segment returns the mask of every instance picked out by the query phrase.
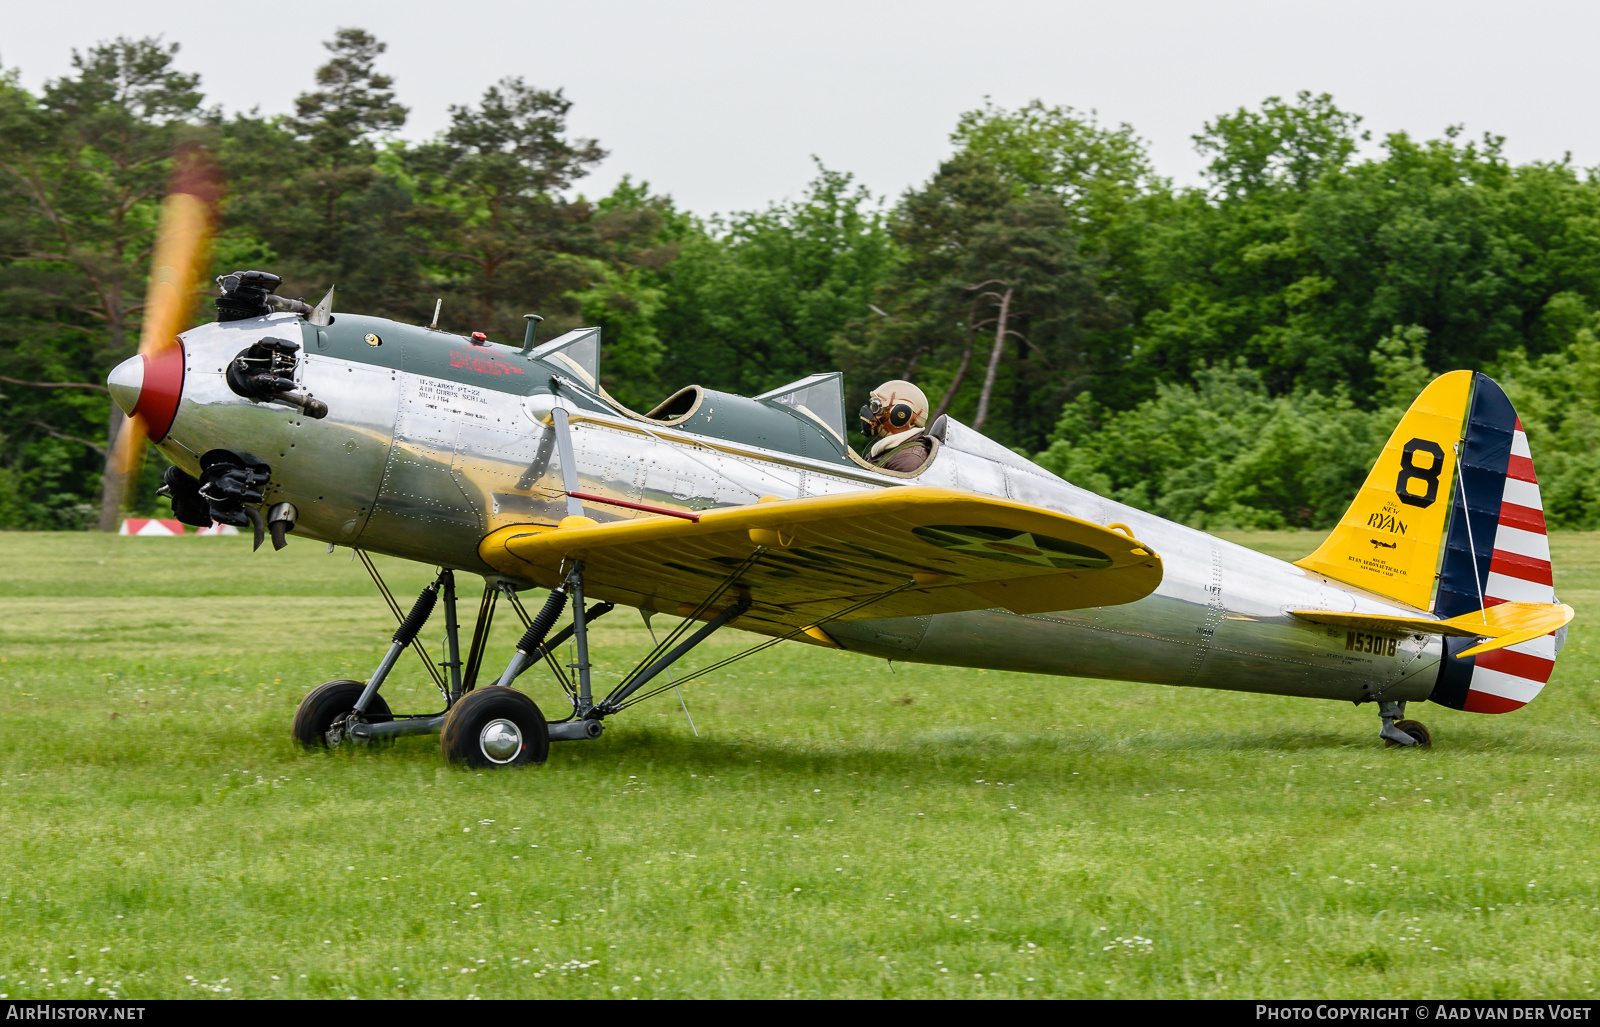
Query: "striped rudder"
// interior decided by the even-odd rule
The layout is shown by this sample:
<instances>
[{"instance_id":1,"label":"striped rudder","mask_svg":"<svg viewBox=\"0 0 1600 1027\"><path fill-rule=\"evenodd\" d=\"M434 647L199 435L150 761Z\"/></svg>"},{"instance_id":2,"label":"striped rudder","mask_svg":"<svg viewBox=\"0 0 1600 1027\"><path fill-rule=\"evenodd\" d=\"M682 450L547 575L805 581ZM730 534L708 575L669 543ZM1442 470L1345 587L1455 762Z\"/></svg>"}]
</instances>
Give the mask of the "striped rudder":
<instances>
[{"instance_id":1,"label":"striped rudder","mask_svg":"<svg viewBox=\"0 0 1600 1027\"><path fill-rule=\"evenodd\" d=\"M1551 561L1541 499L1526 435L1519 419L1500 386L1485 375L1475 373L1469 412L1459 452L1459 468L1433 612L1446 619L1507 602L1555 603ZM1475 644L1472 639L1446 638L1446 655L1431 700L1457 709L1485 713L1506 713L1532 701L1552 675L1557 648L1555 635L1548 635L1462 660L1453 655Z\"/></svg>"}]
</instances>

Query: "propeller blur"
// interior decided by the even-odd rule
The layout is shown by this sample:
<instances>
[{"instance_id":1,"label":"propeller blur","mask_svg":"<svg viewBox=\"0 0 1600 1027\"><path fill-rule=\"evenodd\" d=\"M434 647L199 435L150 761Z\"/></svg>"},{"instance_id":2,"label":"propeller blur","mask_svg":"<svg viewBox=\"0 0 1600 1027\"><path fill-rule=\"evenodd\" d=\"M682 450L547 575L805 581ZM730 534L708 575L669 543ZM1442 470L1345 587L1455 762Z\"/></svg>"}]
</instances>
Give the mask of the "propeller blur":
<instances>
[{"instance_id":1,"label":"propeller blur","mask_svg":"<svg viewBox=\"0 0 1600 1027\"><path fill-rule=\"evenodd\" d=\"M143 323L138 353L114 368L107 380L115 402L130 419L115 439L115 465L124 482L136 480L143 461L146 438L160 442L175 416L182 376L182 354L176 334L189 319L194 303L197 274L209 262L210 242L221 185L220 169L209 153L197 145L188 144L178 149L167 197L163 200L143 311Z\"/></svg>"}]
</instances>

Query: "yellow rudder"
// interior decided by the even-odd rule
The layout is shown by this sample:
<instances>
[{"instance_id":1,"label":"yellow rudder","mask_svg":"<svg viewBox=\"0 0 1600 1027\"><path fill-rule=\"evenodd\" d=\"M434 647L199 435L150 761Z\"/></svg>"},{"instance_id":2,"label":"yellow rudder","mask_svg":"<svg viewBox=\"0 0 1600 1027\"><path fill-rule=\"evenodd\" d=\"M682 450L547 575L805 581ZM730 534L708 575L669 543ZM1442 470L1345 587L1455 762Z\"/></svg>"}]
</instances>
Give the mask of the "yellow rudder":
<instances>
[{"instance_id":1,"label":"yellow rudder","mask_svg":"<svg viewBox=\"0 0 1600 1027\"><path fill-rule=\"evenodd\" d=\"M1418 396L1400 422L1339 525L1316 551L1296 565L1424 610L1430 609L1451 507L1457 444L1461 441L1473 384L1473 372L1462 370L1439 376Z\"/></svg>"}]
</instances>

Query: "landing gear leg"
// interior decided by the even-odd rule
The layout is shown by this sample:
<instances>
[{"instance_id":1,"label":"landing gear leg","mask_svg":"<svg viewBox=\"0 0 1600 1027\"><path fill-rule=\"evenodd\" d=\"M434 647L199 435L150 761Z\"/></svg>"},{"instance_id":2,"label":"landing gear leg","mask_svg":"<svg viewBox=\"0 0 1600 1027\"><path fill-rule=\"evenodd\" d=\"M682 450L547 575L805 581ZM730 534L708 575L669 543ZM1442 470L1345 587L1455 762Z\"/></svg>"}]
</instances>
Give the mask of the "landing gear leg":
<instances>
[{"instance_id":1,"label":"landing gear leg","mask_svg":"<svg viewBox=\"0 0 1600 1027\"><path fill-rule=\"evenodd\" d=\"M446 653L446 665L449 671L450 687L449 701L452 706L459 701L463 693L462 662L460 658L459 629L456 607L456 598L453 572L447 568L441 572L440 577L445 605L446 627L445 645Z\"/></svg>"},{"instance_id":2,"label":"landing gear leg","mask_svg":"<svg viewBox=\"0 0 1600 1027\"><path fill-rule=\"evenodd\" d=\"M668 683L647 688L653 681L717 631L750 610L752 598L741 594L717 613L714 608L767 549L760 547L730 574L598 702L594 699L587 631L590 622L614 608L608 601L586 608L583 561L572 560L562 582L536 617L529 618L511 589L505 594L528 629L496 685L468 693L445 717L440 744L447 760L485 768L544 761L550 741L596 739L603 733L603 719L678 685L669 674ZM554 722L547 721L533 701L510 687L527 666L544 658L572 704L572 715ZM682 680L691 680L816 628L800 627L704 667ZM918 584L910 577L901 584L861 600L818 623L844 616ZM573 622L547 641L545 636L570 598ZM575 643L574 661L564 667L552 657L554 650L569 639ZM564 414L556 408L558 427Z\"/></svg>"},{"instance_id":3,"label":"landing gear leg","mask_svg":"<svg viewBox=\"0 0 1600 1027\"><path fill-rule=\"evenodd\" d=\"M354 712L359 715L364 713L401 654L413 641L430 616L437 602L441 582L436 580L422 591L408 616L401 624L392 637L391 645L354 705ZM450 606L453 612L453 590L449 595Z\"/></svg>"},{"instance_id":4,"label":"landing gear leg","mask_svg":"<svg viewBox=\"0 0 1600 1027\"><path fill-rule=\"evenodd\" d=\"M453 571L445 568L434 582L424 589L411 612L393 636L391 646L354 707L356 714L364 713L368 703L376 694L403 650L411 644L441 598L444 604L446 628L444 644L446 659L439 664L448 672L448 685L443 687L447 706L452 706L474 687L492 621L497 591L494 585L486 586L467 658L464 675L460 649L460 633Z\"/></svg>"},{"instance_id":5,"label":"landing gear leg","mask_svg":"<svg viewBox=\"0 0 1600 1027\"><path fill-rule=\"evenodd\" d=\"M566 586L574 599L574 634L576 663L570 669L577 670L577 699L574 717L583 721L593 708L591 685L591 667L589 657L587 633L587 621L583 588L583 561L574 560L566 580Z\"/></svg>"},{"instance_id":6,"label":"landing gear leg","mask_svg":"<svg viewBox=\"0 0 1600 1027\"><path fill-rule=\"evenodd\" d=\"M585 614L580 561L576 563L563 588L554 590L536 619L531 622L510 664L495 686L472 691L452 704L441 726L441 751L449 762L475 767L493 767L545 762L551 735L543 713L532 699L508 686L538 653L547 652L543 638L565 605L569 593L575 598L573 632L578 646L579 700L587 708L591 703ZM472 659L474 677L481 658L476 638ZM492 602L486 592L485 604Z\"/></svg>"},{"instance_id":7,"label":"landing gear leg","mask_svg":"<svg viewBox=\"0 0 1600 1027\"><path fill-rule=\"evenodd\" d=\"M421 594L392 637L391 645L368 682L342 680L327 683L311 693L302 703L294 724L294 737L308 748L336 746L347 737L363 742L385 740L401 735L437 733L441 730L447 714L394 715L378 692L405 649L414 646L417 636L442 598L445 608L445 659L435 667L420 646L416 647L445 700L447 712L472 693L487 643L500 586L486 584L469 650L463 665L454 576L450 569L445 569ZM399 618L401 612L368 558L361 554L381 592Z\"/></svg>"},{"instance_id":8,"label":"landing gear leg","mask_svg":"<svg viewBox=\"0 0 1600 1027\"><path fill-rule=\"evenodd\" d=\"M1431 734L1425 725L1417 721L1404 719L1406 702L1401 701L1380 701L1379 711L1383 724L1380 735L1385 741L1387 747L1412 747L1431 748Z\"/></svg>"},{"instance_id":9,"label":"landing gear leg","mask_svg":"<svg viewBox=\"0 0 1600 1027\"><path fill-rule=\"evenodd\" d=\"M306 748L336 747L347 737L358 733L356 729L393 721L390 709L377 692L401 654L411 643L432 612L437 601L439 586L437 581L423 589L412 609L394 634L389 648L370 679L364 683L344 679L328 682L312 691L302 702L296 713L292 730L294 737Z\"/></svg>"}]
</instances>

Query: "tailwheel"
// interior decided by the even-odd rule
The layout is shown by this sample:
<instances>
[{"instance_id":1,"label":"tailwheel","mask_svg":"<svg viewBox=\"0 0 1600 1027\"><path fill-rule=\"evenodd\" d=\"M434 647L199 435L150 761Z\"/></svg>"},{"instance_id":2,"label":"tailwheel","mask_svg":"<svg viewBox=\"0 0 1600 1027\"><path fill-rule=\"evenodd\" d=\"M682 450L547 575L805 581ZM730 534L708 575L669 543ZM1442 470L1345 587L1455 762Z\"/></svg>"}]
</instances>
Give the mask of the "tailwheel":
<instances>
[{"instance_id":1,"label":"tailwheel","mask_svg":"<svg viewBox=\"0 0 1600 1027\"><path fill-rule=\"evenodd\" d=\"M1396 729L1408 735L1415 740L1414 745L1421 748L1431 748L1432 743L1431 734L1428 728L1419 721L1411 720L1398 720L1393 724ZM1402 746L1399 742L1386 738L1385 745L1390 748Z\"/></svg>"},{"instance_id":2,"label":"tailwheel","mask_svg":"<svg viewBox=\"0 0 1600 1027\"><path fill-rule=\"evenodd\" d=\"M319 749L337 746L346 738L342 725L347 715L351 713L366 686L360 681L341 679L327 682L317 687L302 700L294 716L292 734L298 743L308 749ZM365 719L369 724L392 720L391 710L381 696L374 694L367 708Z\"/></svg>"},{"instance_id":3,"label":"tailwheel","mask_svg":"<svg viewBox=\"0 0 1600 1027\"><path fill-rule=\"evenodd\" d=\"M550 738L547 723L538 706L526 695L508 687L493 686L471 690L453 705L446 718L441 733L441 747L444 757L450 762L478 768L513 766L544 762L548 755Z\"/></svg>"}]
</instances>

